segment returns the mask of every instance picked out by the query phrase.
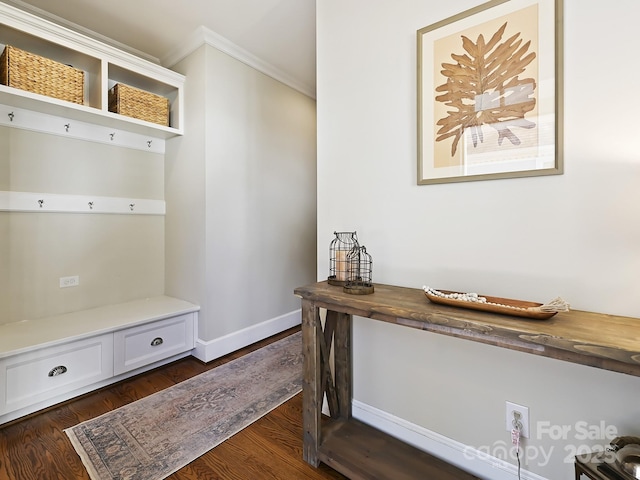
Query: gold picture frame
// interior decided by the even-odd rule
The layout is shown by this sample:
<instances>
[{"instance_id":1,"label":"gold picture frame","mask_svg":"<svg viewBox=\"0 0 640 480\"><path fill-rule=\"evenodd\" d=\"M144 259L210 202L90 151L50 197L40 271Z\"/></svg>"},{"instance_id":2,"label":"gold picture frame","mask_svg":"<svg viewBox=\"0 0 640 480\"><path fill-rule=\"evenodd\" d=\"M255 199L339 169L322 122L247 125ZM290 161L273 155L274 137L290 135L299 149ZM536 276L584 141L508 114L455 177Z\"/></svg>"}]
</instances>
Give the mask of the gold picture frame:
<instances>
[{"instance_id":1,"label":"gold picture frame","mask_svg":"<svg viewBox=\"0 0 640 480\"><path fill-rule=\"evenodd\" d=\"M562 142L563 0L493 0L417 31L418 167L418 185L559 174L563 174Z\"/></svg>"}]
</instances>

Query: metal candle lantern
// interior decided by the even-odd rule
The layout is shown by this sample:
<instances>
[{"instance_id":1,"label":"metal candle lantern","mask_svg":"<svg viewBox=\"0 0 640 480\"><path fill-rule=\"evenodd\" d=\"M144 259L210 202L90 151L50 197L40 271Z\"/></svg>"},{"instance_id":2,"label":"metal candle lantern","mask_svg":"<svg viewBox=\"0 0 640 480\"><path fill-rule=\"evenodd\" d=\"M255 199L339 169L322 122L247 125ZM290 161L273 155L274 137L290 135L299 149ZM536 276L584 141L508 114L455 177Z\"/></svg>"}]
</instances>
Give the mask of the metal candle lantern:
<instances>
[{"instance_id":1,"label":"metal candle lantern","mask_svg":"<svg viewBox=\"0 0 640 480\"><path fill-rule=\"evenodd\" d=\"M330 256L330 274L328 278L328 283L332 285L344 286L348 279L348 268L347 255L354 247L359 248L356 232L334 232L335 237L330 244L329 252Z\"/></svg>"},{"instance_id":2,"label":"metal candle lantern","mask_svg":"<svg viewBox=\"0 0 640 480\"><path fill-rule=\"evenodd\" d=\"M372 283L372 259L371 255L367 253L365 246L356 246L347 254L348 272L348 276L347 281L343 288L344 293L363 295L370 294L374 292L374 287Z\"/></svg>"}]
</instances>

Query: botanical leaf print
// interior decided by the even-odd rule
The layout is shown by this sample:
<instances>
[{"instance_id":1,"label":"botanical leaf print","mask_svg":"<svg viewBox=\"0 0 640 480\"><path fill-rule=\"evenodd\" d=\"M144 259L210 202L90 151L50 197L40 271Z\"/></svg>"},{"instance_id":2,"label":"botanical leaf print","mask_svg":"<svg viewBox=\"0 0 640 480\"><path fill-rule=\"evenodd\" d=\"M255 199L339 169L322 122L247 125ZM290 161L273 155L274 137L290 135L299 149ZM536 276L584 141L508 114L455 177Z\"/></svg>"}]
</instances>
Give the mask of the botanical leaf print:
<instances>
[{"instance_id":1,"label":"botanical leaf print","mask_svg":"<svg viewBox=\"0 0 640 480\"><path fill-rule=\"evenodd\" d=\"M531 78L520 79L526 68L536 57L536 52L528 52L532 41L523 42L518 32L502 42L507 25L506 21L493 35L487 43L481 33L475 43L465 36L461 36L464 53L460 54L452 53L451 57L457 63L443 63L441 73L447 79L445 83L436 87L436 92L444 92L434 97L436 101L444 103L447 107L447 116L439 119L436 141L441 141L453 137L451 156L455 155L458 144L466 129L470 129L471 136L474 147L484 142L483 125L493 128L498 132L498 144L502 145L504 138L508 139L513 145L519 145L521 141L513 129L518 128L530 129L535 127L535 123L526 119L525 115L536 107L536 99L534 95L536 87L535 79Z\"/></svg>"}]
</instances>

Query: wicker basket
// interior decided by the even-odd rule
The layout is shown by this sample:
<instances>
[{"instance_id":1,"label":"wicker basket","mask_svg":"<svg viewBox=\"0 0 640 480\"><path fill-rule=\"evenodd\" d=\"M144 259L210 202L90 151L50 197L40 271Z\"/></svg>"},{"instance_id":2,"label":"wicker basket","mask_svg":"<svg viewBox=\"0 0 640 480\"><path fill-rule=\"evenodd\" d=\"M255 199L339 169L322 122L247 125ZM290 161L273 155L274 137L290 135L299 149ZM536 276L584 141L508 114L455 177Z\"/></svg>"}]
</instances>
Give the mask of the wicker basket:
<instances>
[{"instance_id":1,"label":"wicker basket","mask_svg":"<svg viewBox=\"0 0 640 480\"><path fill-rule=\"evenodd\" d=\"M169 126L169 100L165 97L154 94L120 83L113 86L109 91L109 111L123 115L166 126Z\"/></svg>"},{"instance_id":2,"label":"wicker basket","mask_svg":"<svg viewBox=\"0 0 640 480\"><path fill-rule=\"evenodd\" d=\"M7 44L0 58L0 83L12 87L58 99L80 104L84 104L84 72L72 67L19 49Z\"/></svg>"}]
</instances>

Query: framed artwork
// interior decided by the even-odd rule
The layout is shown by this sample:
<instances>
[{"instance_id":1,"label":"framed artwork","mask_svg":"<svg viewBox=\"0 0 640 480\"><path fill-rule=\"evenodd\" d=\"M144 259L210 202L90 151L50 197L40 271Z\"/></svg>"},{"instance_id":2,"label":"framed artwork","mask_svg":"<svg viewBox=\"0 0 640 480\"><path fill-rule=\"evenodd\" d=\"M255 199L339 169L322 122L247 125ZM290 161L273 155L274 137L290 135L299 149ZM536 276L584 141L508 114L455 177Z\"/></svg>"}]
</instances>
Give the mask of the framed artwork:
<instances>
[{"instance_id":1,"label":"framed artwork","mask_svg":"<svg viewBox=\"0 0 640 480\"><path fill-rule=\"evenodd\" d=\"M417 31L418 141L418 185L556 174L563 174L562 147L562 24L563 0L493 0Z\"/></svg>"}]
</instances>

